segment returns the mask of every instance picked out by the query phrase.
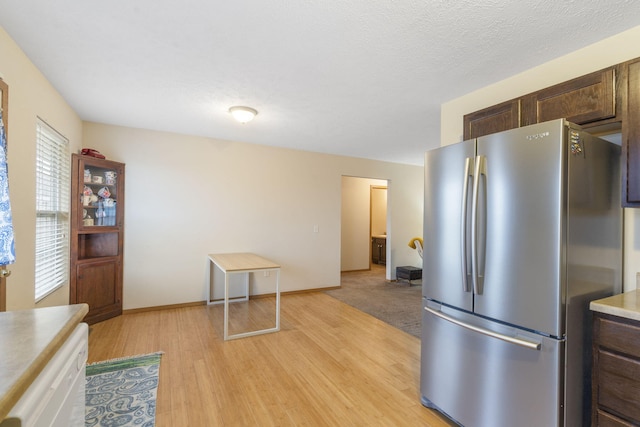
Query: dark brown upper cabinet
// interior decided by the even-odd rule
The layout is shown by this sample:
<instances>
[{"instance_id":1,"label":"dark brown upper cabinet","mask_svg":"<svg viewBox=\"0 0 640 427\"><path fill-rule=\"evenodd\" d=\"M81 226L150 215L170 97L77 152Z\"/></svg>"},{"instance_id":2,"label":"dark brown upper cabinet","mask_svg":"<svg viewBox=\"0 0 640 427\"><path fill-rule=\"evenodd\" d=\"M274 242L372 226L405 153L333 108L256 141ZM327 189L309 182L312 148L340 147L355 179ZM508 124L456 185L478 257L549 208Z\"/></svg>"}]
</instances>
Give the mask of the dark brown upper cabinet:
<instances>
[{"instance_id":1,"label":"dark brown upper cabinet","mask_svg":"<svg viewBox=\"0 0 640 427\"><path fill-rule=\"evenodd\" d=\"M516 99L499 104L470 114L464 116L464 139L466 140L522 126L521 119L521 99Z\"/></svg>"},{"instance_id":2,"label":"dark brown upper cabinet","mask_svg":"<svg viewBox=\"0 0 640 427\"><path fill-rule=\"evenodd\" d=\"M621 120L617 115L619 109L616 97L616 67L610 67L530 94L468 114L464 116L464 139L470 139L501 131L537 123L563 118L577 124L583 125Z\"/></svg>"},{"instance_id":3,"label":"dark brown upper cabinet","mask_svg":"<svg viewBox=\"0 0 640 427\"><path fill-rule=\"evenodd\" d=\"M621 132L622 148L621 164L622 194L622 207L640 207L640 57L632 60L595 72L492 106L464 115L464 139L470 139L501 131L560 118L565 118L572 122L580 125L586 130L598 135Z\"/></svg>"},{"instance_id":4,"label":"dark brown upper cabinet","mask_svg":"<svg viewBox=\"0 0 640 427\"><path fill-rule=\"evenodd\" d=\"M627 62L626 110L622 124L622 190L623 206L628 207L640 207L640 59Z\"/></svg>"},{"instance_id":5,"label":"dark brown upper cabinet","mask_svg":"<svg viewBox=\"0 0 640 427\"><path fill-rule=\"evenodd\" d=\"M523 101L524 109L525 125L544 122L561 118L565 118L569 121L580 125L610 119L616 117L615 80L616 74L614 68L604 70L589 74L539 91L524 97Z\"/></svg>"}]
</instances>

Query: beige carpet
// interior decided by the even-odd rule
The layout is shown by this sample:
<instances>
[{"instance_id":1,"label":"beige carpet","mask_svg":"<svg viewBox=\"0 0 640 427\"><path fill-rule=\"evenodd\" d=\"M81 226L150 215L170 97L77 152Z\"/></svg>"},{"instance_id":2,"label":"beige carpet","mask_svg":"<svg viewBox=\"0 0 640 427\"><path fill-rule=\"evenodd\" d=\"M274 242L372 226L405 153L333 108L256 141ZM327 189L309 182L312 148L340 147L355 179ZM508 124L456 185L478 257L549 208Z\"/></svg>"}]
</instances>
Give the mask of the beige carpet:
<instances>
[{"instance_id":1,"label":"beige carpet","mask_svg":"<svg viewBox=\"0 0 640 427\"><path fill-rule=\"evenodd\" d=\"M413 280L411 287L407 281L388 282L385 278L385 266L373 265L371 271L341 273L341 288L324 292L329 295L410 334L420 338L421 328L421 304L422 288L420 280Z\"/></svg>"}]
</instances>

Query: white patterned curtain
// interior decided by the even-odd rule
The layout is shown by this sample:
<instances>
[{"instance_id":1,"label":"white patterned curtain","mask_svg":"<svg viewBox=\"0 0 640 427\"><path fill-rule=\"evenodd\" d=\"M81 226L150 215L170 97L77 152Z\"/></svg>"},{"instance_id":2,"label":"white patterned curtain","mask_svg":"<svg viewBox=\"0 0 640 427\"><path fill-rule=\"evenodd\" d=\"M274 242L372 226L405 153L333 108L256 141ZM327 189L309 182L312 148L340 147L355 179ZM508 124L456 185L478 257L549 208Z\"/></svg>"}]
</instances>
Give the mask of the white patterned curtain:
<instances>
[{"instance_id":1,"label":"white patterned curtain","mask_svg":"<svg viewBox=\"0 0 640 427\"><path fill-rule=\"evenodd\" d=\"M1 108L0 111L0 265L5 265L15 263L15 245L10 201L9 196L8 171L7 158L7 142Z\"/></svg>"}]
</instances>

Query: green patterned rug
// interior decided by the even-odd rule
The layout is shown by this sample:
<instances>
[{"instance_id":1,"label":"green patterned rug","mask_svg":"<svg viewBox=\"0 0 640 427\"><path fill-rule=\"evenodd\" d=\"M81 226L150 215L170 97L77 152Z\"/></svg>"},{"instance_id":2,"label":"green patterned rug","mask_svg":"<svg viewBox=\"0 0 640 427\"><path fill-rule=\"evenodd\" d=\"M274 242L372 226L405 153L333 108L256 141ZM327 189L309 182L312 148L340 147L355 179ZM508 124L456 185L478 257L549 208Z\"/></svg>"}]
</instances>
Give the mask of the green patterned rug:
<instances>
[{"instance_id":1,"label":"green patterned rug","mask_svg":"<svg viewBox=\"0 0 640 427\"><path fill-rule=\"evenodd\" d=\"M91 364L86 366L85 417L85 427L106 426L120 427L124 426L153 427L155 423L156 398L159 376L159 366L162 352L105 361Z\"/></svg>"}]
</instances>

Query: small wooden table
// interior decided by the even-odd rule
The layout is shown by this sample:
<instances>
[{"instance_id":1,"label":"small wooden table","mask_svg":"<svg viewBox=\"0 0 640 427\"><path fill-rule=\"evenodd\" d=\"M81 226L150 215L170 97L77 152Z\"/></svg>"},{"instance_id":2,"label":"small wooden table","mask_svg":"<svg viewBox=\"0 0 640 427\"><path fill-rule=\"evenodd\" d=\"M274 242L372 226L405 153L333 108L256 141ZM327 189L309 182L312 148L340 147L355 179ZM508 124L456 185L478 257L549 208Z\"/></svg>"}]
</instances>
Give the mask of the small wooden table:
<instances>
[{"instance_id":1,"label":"small wooden table","mask_svg":"<svg viewBox=\"0 0 640 427\"><path fill-rule=\"evenodd\" d=\"M224 340L234 339L266 333L279 331L280 327L280 294L279 287L280 265L257 255L252 253L225 253L221 254L209 254L208 257L213 266L221 270L224 274L225 279L224 294ZM276 293L275 327L236 334L229 336L228 329L229 303L229 276L233 274L245 274L245 297L240 300L246 302L249 298L249 291L248 287L249 279L249 273L259 272L262 271L274 271L276 276ZM213 293L212 288L215 284L212 273L208 288L207 305L222 303L211 299Z\"/></svg>"}]
</instances>

